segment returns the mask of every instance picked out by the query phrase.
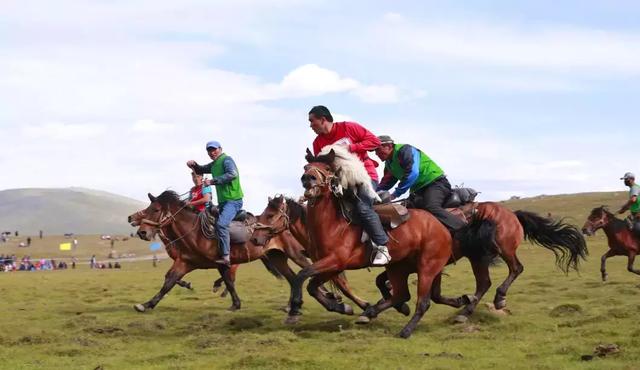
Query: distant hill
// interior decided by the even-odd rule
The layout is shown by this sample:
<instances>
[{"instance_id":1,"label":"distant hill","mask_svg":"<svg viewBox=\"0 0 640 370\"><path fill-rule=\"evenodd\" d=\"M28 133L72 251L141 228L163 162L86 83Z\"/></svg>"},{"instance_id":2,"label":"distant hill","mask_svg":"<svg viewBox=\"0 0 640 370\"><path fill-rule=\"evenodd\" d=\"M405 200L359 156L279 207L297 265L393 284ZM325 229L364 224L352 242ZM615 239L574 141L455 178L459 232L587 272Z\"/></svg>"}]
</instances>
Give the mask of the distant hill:
<instances>
[{"instance_id":1,"label":"distant hill","mask_svg":"<svg viewBox=\"0 0 640 370\"><path fill-rule=\"evenodd\" d=\"M0 231L13 231L17 230L24 235L28 234L35 235L42 229L47 235L68 233L83 234L127 234L133 230L126 222L126 217L137 210L144 208L146 204L137 200L102 191L82 188L29 188L27 189L12 189L0 191Z\"/></svg>"},{"instance_id":2,"label":"distant hill","mask_svg":"<svg viewBox=\"0 0 640 370\"><path fill-rule=\"evenodd\" d=\"M549 213L554 217L567 217L571 223L582 226L590 212L594 208L603 205L609 206L612 212L617 211L624 203L628 198L628 192L595 192L591 193L584 193L553 195L542 195L534 197L500 202L514 210L518 209L532 211L545 216Z\"/></svg>"}]
</instances>

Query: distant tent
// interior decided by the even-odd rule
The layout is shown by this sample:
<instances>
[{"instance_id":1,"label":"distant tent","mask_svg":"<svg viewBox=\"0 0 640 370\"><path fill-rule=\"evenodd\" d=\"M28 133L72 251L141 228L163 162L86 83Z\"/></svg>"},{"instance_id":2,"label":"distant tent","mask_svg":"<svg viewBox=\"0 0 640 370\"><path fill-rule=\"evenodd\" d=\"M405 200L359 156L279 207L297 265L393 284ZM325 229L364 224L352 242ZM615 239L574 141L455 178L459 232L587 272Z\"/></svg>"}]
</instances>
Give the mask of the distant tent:
<instances>
[{"instance_id":1,"label":"distant tent","mask_svg":"<svg viewBox=\"0 0 640 370\"><path fill-rule=\"evenodd\" d=\"M160 242L154 242L150 244L150 250L153 251L159 250L163 247L162 246Z\"/></svg>"}]
</instances>

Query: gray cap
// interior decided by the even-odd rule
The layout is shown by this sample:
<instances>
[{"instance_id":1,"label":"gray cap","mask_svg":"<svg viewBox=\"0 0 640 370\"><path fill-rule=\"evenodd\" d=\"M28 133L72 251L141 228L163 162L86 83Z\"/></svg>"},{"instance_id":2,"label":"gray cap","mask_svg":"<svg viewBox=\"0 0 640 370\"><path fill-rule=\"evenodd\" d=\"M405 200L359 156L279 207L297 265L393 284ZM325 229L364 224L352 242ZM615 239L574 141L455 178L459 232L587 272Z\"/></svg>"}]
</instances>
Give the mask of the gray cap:
<instances>
[{"instance_id":1,"label":"gray cap","mask_svg":"<svg viewBox=\"0 0 640 370\"><path fill-rule=\"evenodd\" d=\"M633 173L629 172L625 173L623 177L619 178L622 180L631 179L635 179L635 175Z\"/></svg>"},{"instance_id":2,"label":"gray cap","mask_svg":"<svg viewBox=\"0 0 640 370\"><path fill-rule=\"evenodd\" d=\"M378 138L382 144L394 143L393 139L388 135L379 135Z\"/></svg>"}]
</instances>

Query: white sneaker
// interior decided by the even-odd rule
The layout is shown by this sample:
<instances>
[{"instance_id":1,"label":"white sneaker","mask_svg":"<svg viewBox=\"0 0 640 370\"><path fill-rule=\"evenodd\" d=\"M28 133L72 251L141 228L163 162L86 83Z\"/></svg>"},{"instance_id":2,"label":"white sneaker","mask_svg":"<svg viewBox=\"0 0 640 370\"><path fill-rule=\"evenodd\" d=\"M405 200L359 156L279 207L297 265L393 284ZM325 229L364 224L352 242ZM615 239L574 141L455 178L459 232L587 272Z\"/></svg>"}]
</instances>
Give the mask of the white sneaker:
<instances>
[{"instance_id":1,"label":"white sneaker","mask_svg":"<svg viewBox=\"0 0 640 370\"><path fill-rule=\"evenodd\" d=\"M374 260L373 258L372 265L375 266L383 266L387 264L391 261L391 257L386 246L382 245L384 246L377 246L376 254Z\"/></svg>"}]
</instances>

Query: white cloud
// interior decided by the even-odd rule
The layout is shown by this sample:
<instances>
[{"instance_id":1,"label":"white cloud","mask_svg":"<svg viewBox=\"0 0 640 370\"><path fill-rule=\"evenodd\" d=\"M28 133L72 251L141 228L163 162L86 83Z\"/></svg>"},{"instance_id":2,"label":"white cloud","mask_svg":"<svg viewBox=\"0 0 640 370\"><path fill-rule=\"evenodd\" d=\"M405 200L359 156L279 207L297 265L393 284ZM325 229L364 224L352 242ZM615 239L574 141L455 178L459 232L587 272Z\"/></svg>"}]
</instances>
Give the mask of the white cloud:
<instances>
[{"instance_id":1,"label":"white cloud","mask_svg":"<svg viewBox=\"0 0 640 370\"><path fill-rule=\"evenodd\" d=\"M315 96L327 93L342 92L352 90L358 88L360 83L355 80L348 78L342 78L337 72L322 68L314 64L308 64L299 67L288 73L283 79L278 87L284 93L291 96L301 95L304 96Z\"/></svg>"},{"instance_id":2,"label":"white cloud","mask_svg":"<svg viewBox=\"0 0 640 370\"><path fill-rule=\"evenodd\" d=\"M640 73L640 34L616 32L567 26L541 26L535 27L505 23L484 23L471 20L439 22L415 22L407 20L398 15L387 14L381 23L373 29L374 36L378 41L383 52L379 53L383 57L424 60L429 63L439 63L480 64L504 67L551 69L559 69L571 73L592 70L611 73L636 74Z\"/></svg>"},{"instance_id":3,"label":"white cloud","mask_svg":"<svg viewBox=\"0 0 640 370\"><path fill-rule=\"evenodd\" d=\"M39 125L30 125L23 127L22 132L28 137L34 139L68 140L73 140L88 139L100 136L106 132L106 127L102 125L92 124L75 124L53 123L47 123Z\"/></svg>"},{"instance_id":4,"label":"white cloud","mask_svg":"<svg viewBox=\"0 0 640 370\"><path fill-rule=\"evenodd\" d=\"M149 119L142 119L144 120L139 120L135 122L131 129L134 132L154 133L158 134L174 130L176 126L172 124L154 122L156 121Z\"/></svg>"}]
</instances>

